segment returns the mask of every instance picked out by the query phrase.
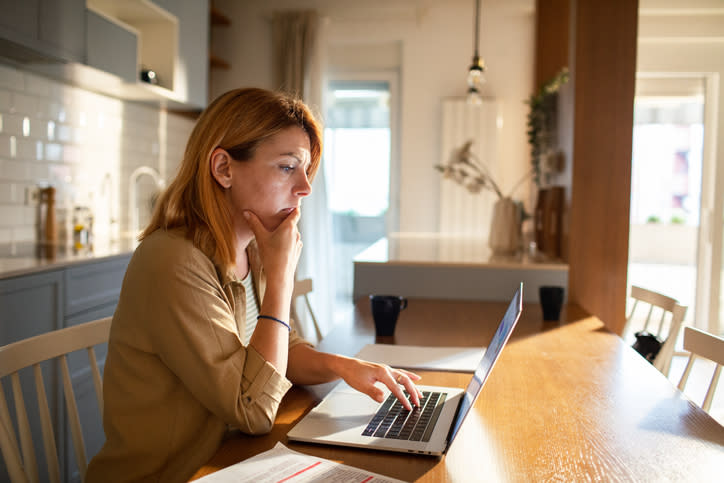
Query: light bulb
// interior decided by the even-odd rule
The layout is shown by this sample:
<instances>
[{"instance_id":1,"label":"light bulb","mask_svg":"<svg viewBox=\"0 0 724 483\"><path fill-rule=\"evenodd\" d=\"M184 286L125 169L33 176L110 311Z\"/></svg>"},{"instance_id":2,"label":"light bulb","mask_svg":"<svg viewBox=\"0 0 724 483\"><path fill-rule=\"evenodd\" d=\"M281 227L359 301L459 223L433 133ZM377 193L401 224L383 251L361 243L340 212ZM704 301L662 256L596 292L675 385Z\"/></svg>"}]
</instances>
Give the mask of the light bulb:
<instances>
[{"instance_id":1,"label":"light bulb","mask_svg":"<svg viewBox=\"0 0 724 483\"><path fill-rule=\"evenodd\" d=\"M472 64L469 69L467 80L468 88L468 94L467 99L469 104L482 104L482 93L481 91L482 85L485 81L484 68L482 61L478 55L474 55Z\"/></svg>"}]
</instances>

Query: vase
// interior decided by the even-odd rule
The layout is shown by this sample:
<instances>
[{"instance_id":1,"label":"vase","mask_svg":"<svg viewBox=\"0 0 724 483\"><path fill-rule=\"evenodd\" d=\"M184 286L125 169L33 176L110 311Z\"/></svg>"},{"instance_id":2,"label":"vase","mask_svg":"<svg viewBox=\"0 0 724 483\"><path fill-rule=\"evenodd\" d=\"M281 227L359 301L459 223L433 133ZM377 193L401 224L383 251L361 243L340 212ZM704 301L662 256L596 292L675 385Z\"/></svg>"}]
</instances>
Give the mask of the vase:
<instances>
[{"instance_id":1,"label":"vase","mask_svg":"<svg viewBox=\"0 0 724 483\"><path fill-rule=\"evenodd\" d=\"M518 251L521 243L521 214L519 206L509 197L498 199L493 208L493 214L491 223L488 243L494 255L513 255Z\"/></svg>"}]
</instances>

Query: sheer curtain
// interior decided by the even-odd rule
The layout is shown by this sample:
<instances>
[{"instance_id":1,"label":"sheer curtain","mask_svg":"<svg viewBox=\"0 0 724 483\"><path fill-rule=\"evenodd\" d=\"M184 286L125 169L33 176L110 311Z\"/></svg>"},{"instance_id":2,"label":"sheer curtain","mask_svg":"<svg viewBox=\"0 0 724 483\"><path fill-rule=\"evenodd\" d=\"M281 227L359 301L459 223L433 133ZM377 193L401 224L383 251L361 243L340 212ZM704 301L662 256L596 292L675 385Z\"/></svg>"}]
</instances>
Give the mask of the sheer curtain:
<instances>
[{"instance_id":1,"label":"sheer curtain","mask_svg":"<svg viewBox=\"0 0 724 483\"><path fill-rule=\"evenodd\" d=\"M324 22L314 10L277 12L273 13L272 26L275 69L275 85L280 89L301 97L315 112L320 120L324 85L322 75L323 70ZM310 297L320 329L323 336L332 326L334 292L331 261L332 246L331 217L328 207L324 170L320 168L312 184L313 194L304 201L299 227L304 245L297 271L297 279L312 278L314 287ZM313 334L314 330L304 310L296 310L298 303L294 303L294 309L305 336Z\"/></svg>"}]
</instances>

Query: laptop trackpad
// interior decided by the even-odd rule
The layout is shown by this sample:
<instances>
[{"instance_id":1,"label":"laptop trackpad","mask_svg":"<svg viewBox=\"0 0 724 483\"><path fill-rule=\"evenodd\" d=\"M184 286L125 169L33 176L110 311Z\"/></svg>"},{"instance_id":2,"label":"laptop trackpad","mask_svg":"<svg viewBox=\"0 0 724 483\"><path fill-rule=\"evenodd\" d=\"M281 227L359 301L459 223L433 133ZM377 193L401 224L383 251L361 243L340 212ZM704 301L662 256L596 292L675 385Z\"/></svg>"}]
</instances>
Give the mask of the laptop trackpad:
<instances>
[{"instance_id":1,"label":"laptop trackpad","mask_svg":"<svg viewBox=\"0 0 724 483\"><path fill-rule=\"evenodd\" d=\"M381 404L343 383L339 387L317 406L311 412L309 417L316 417L333 420L338 422L343 421L345 426L350 425L365 425L376 412ZM387 397L390 391L386 389L384 397Z\"/></svg>"}]
</instances>

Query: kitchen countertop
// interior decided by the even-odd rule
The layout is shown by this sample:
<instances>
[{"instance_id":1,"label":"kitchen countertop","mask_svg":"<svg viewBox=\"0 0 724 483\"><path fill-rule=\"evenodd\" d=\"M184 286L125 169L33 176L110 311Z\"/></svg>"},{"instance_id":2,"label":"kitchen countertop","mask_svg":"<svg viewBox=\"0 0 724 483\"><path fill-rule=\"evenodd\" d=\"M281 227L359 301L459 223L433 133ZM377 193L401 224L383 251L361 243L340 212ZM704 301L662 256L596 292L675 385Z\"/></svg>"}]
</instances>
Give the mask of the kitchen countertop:
<instances>
[{"instance_id":1,"label":"kitchen countertop","mask_svg":"<svg viewBox=\"0 0 724 483\"><path fill-rule=\"evenodd\" d=\"M386 237L382 238L354 257L354 265L376 264L414 266L483 267L487 268L541 270L568 272L568 264L559 259L552 259L541 253L532 254L524 251L513 255L496 255L488 248L487 241L478 238L430 233L394 233Z\"/></svg>"},{"instance_id":2,"label":"kitchen countertop","mask_svg":"<svg viewBox=\"0 0 724 483\"><path fill-rule=\"evenodd\" d=\"M566 292L568 280L568 264L561 260L551 259L539 253L524 251L514 255L505 256L493 254L484 239L479 238L431 233L397 233L381 239L354 257L353 299L375 293L399 294L407 297L445 299L499 301L507 301L522 281L526 287L523 293L524 302L538 302L540 287L550 285L563 287Z\"/></svg>"},{"instance_id":3,"label":"kitchen countertop","mask_svg":"<svg viewBox=\"0 0 724 483\"><path fill-rule=\"evenodd\" d=\"M50 245L34 242L21 242L0 244L0 279L8 278L51 270L123 256L127 256L133 252L138 243L134 238L128 237L101 242L96 242L90 247L77 249L71 244L58 244Z\"/></svg>"}]
</instances>

